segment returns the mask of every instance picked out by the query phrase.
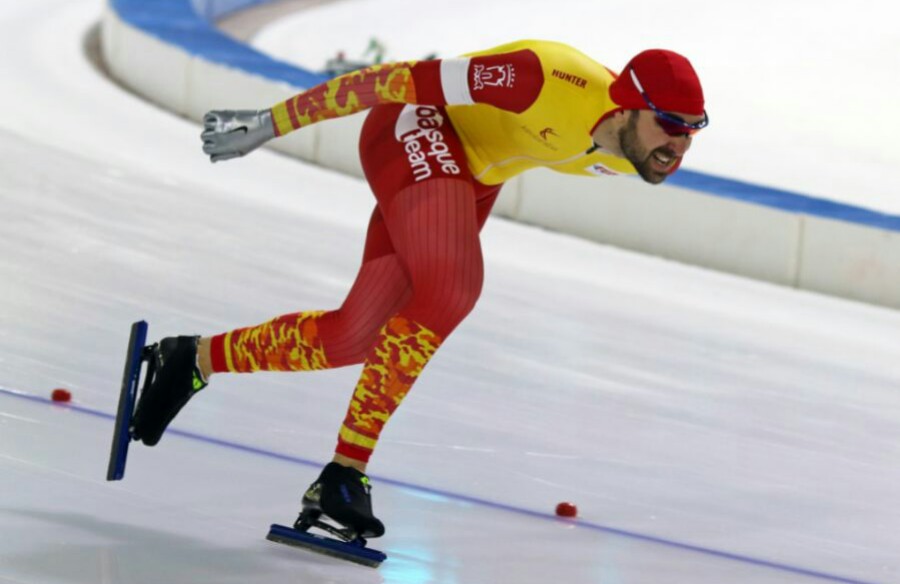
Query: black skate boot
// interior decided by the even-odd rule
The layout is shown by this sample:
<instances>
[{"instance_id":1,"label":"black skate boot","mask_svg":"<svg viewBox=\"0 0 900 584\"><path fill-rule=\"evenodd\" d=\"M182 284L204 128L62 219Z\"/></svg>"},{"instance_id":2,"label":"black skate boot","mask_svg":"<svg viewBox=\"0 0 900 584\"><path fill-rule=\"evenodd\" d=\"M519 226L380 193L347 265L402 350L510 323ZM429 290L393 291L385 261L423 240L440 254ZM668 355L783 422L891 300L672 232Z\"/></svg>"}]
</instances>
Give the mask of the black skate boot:
<instances>
[{"instance_id":1,"label":"black skate boot","mask_svg":"<svg viewBox=\"0 0 900 584\"><path fill-rule=\"evenodd\" d=\"M197 365L197 356L199 337L180 336L165 338L153 347L152 364L152 379L150 385L140 395L130 430L133 439L142 441L146 446L153 446L157 444L169 423L192 396L207 386L207 382L203 380Z\"/></svg>"},{"instance_id":2,"label":"black skate boot","mask_svg":"<svg viewBox=\"0 0 900 584\"><path fill-rule=\"evenodd\" d=\"M384 524L372 514L369 479L366 475L355 469L332 462L325 467L318 478L305 493L302 501L303 509L294 527L298 530L305 531L312 526L321 528L348 541L382 536L385 531ZM344 528L334 528L318 518L323 515L340 524Z\"/></svg>"}]
</instances>

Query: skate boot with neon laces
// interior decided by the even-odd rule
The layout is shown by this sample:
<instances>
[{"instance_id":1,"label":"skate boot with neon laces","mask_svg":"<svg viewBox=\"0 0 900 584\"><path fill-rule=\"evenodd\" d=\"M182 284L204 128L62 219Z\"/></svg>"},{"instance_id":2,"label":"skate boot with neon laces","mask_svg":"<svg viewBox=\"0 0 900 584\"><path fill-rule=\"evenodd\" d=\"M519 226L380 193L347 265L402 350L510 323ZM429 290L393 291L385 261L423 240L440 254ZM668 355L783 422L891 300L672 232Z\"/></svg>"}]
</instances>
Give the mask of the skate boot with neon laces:
<instances>
[{"instance_id":1,"label":"skate boot with neon laces","mask_svg":"<svg viewBox=\"0 0 900 584\"><path fill-rule=\"evenodd\" d=\"M198 392L207 386L207 382L201 374L197 362L197 354L200 337L180 336L161 339L159 343L147 349L153 351L150 357L147 375L152 377L150 383L141 394L133 417L130 432L133 439L142 441L146 446L153 446L157 444L168 425L186 403Z\"/></svg>"},{"instance_id":2,"label":"skate boot with neon laces","mask_svg":"<svg viewBox=\"0 0 900 584\"><path fill-rule=\"evenodd\" d=\"M373 515L371 500L371 487L367 476L355 469L332 462L325 467L318 478L304 494L302 502L303 508L293 528L305 532L311 527L322 529L346 541L378 537L382 536L385 531L383 523ZM339 525L334 525L322 519L329 519Z\"/></svg>"}]
</instances>

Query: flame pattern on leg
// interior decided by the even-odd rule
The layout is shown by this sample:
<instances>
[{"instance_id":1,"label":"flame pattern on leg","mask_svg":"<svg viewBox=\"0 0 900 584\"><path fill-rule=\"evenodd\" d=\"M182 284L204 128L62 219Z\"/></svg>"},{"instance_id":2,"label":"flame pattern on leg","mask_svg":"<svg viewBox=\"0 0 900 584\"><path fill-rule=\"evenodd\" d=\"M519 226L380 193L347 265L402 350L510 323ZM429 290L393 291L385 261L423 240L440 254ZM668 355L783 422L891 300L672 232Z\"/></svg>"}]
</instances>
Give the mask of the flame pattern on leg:
<instances>
[{"instance_id":1,"label":"flame pattern on leg","mask_svg":"<svg viewBox=\"0 0 900 584\"><path fill-rule=\"evenodd\" d=\"M278 371L302 371L326 369L330 367L319 337L317 320L325 311L311 311L276 318L266 323L253 327L235 330L226 334L224 339L225 357L228 370L233 372Z\"/></svg>"},{"instance_id":2,"label":"flame pattern on leg","mask_svg":"<svg viewBox=\"0 0 900 584\"><path fill-rule=\"evenodd\" d=\"M412 69L416 63L411 61L384 65L377 65L349 73L335 78L297 95L271 108L276 134L279 136L320 121L350 115L377 105L387 103L415 103L416 93Z\"/></svg>"},{"instance_id":3,"label":"flame pattern on leg","mask_svg":"<svg viewBox=\"0 0 900 584\"><path fill-rule=\"evenodd\" d=\"M442 342L442 338L426 327L401 315L397 315L389 320L382 330L373 352L367 360L351 401L346 418L339 435L337 452L354 459L367 461L385 424L404 398Z\"/></svg>"}]
</instances>

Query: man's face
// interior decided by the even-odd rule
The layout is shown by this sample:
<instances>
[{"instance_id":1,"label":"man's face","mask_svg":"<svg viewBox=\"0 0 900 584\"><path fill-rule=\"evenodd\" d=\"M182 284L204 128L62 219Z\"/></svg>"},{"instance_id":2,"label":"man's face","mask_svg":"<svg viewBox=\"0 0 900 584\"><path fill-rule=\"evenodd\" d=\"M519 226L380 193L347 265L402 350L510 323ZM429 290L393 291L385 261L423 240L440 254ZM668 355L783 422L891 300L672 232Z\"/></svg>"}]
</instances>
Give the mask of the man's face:
<instances>
[{"instance_id":1,"label":"man's face","mask_svg":"<svg viewBox=\"0 0 900 584\"><path fill-rule=\"evenodd\" d=\"M690 147L692 137L686 134L674 136L667 134L657 122L655 114L649 110L629 110L629 119L619 132L621 150L645 181L654 184L662 183ZM673 112L689 123L699 122L704 116L690 115Z\"/></svg>"}]
</instances>

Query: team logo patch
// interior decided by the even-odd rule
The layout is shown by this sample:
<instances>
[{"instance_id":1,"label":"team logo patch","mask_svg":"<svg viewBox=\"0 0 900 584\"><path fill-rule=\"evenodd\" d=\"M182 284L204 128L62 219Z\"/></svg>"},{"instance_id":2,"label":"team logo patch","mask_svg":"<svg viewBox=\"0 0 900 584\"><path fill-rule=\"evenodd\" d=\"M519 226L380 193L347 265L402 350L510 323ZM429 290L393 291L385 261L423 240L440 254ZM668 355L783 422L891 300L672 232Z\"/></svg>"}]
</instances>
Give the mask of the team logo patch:
<instances>
[{"instance_id":1,"label":"team logo patch","mask_svg":"<svg viewBox=\"0 0 900 584\"><path fill-rule=\"evenodd\" d=\"M473 65L473 90L480 90L486 87L504 87L509 88L513 87L515 80L515 69L512 64L497 65L486 67L480 64Z\"/></svg>"}]
</instances>

